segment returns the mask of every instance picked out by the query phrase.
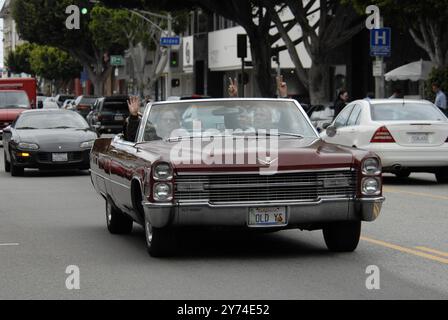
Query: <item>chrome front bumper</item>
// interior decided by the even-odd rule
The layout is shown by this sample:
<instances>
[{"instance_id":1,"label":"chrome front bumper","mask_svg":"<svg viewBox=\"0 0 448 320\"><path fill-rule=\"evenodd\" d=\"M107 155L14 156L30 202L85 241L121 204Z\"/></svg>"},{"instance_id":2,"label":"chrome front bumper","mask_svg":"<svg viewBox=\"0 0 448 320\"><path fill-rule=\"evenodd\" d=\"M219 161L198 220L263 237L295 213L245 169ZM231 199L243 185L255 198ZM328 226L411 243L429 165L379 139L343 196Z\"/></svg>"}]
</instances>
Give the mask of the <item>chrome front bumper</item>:
<instances>
[{"instance_id":1,"label":"chrome front bumper","mask_svg":"<svg viewBox=\"0 0 448 320\"><path fill-rule=\"evenodd\" d=\"M324 199L314 202L250 203L237 203L215 204L197 202L193 203L169 204L155 204L143 201L143 205L146 217L154 227L160 228L168 226L226 226L243 227L248 226L248 218L249 212L248 208L255 207L285 206L288 218L288 223L287 227L293 228L298 225L305 224L321 223L341 221L373 221L377 219L380 213L385 197L379 197L377 198L355 199Z\"/></svg>"}]
</instances>

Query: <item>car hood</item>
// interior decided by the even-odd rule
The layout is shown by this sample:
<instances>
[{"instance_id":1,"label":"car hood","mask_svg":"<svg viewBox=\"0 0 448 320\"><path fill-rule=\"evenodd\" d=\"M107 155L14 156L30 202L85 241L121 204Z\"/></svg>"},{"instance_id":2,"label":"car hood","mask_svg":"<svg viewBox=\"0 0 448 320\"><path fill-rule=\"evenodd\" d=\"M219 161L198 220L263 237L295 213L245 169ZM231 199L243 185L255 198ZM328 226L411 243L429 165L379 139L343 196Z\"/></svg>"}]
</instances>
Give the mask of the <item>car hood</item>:
<instances>
[{"instance_id":1,"label":"car hood","mask_svg":"<svg viewBox=\"0 0 448 320\"><path fill-rule=\"evenodd\" d=\"M202 158L204 161L196 164L192 163L184 163L175 156L177 150L179 152L179 142L174 143L170 143L163 141L154 141L138 145L138 148L148 153L147 158L150 162L159 161L163 161L170 162L178 172L187 171L241 171L239 170L250 171L257 170L268 167L283 171L293 170L308 169L343 168L351 168L355 160L355 156L362 158L366 152L356 151L353 149L326 143L319 139L311 138L299 139L279 139L277 151L273 150L272 151L268 149L267 154L270 158L263 154L256 154L256 148L246 148L237 152L238 156L244 154L245 163L239 164L220 164L213 161L213 151L204 148L211 142L206 142L202 143L202 148L183 148L182 152L194 154L194 158L198 159ZM247 161L251 153L252 161ZM220 158L225 159L225 154ZM271 164L266 164L271 160Z\"/></svg>"},{"instance_id":2,"label":"car hood","mask_svg":"<svg viewBox=\"0 0 448 320\"><path fill-rule=\"evenodd\" d=\"M88 141L95 140L97 136L94 132L87 130L65 129L40 129L36 130L16 130L19 142L35 143L39 145L41 151L53 152L72 151L80 150L80 143Z\"/></svg>"},{"instance_id":3,"label":"car hood","mask_svg":"<svg viewBox=\"0 0 448 320\"><path fill-rule=\"evenodd\" d=\"M18 116L18 115L24 111L28 110L30 109L20 108L13 108L11 109L0 109L0 122L11 122L15 120Z\"/></svg>"}]
</instances>

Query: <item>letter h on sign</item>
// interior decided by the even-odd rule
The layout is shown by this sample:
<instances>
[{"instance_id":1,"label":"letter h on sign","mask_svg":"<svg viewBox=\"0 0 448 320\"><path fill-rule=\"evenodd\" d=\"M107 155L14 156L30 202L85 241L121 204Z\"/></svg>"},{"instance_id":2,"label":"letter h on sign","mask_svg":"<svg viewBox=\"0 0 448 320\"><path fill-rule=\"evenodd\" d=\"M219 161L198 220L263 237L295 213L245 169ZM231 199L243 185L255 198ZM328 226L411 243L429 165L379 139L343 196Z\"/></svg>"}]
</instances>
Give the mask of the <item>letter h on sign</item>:
<instances>
[{"instance_id":1,"label":"letter h on sign","mask_svg":"<svg viewBox=\"0 0 448 320\"><path fill-rule=\"evenodd\" d=\"M371 56L391 56L391 28L382 28L380 29L371 29L371 35L370 48Z\"/></svg>"}]
</instances>

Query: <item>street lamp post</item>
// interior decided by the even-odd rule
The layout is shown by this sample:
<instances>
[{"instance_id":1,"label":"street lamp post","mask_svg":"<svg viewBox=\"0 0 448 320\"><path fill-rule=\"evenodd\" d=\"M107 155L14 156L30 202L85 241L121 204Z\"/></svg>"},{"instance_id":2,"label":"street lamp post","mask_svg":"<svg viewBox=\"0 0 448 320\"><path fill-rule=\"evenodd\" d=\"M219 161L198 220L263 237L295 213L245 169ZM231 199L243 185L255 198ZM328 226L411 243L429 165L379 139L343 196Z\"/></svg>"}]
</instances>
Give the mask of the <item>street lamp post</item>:
<instances>
[{"instance_id":1,"label":"street lamp post","mask_svg":"<svg viewBox=\"0 0 448 320\"><path fill-rule=\"evenodd\" d=\"M172 32L172 28L173 20L171 14L164 15L146 11L141 10L139 11L134 10L130 10L130 12L138 16L151 24L163 33L165 31L158 25L149 18L144 15L146 15L157 18L167 20L167 28L168 36L171 36ZM168 65L167 77L166 86L166 97L171 96L172 87L171 84L172 74L170 65ZM167 48L167 54L168 62L171 55L171 48L169 45Z\"/></svg>"}]
</instances>

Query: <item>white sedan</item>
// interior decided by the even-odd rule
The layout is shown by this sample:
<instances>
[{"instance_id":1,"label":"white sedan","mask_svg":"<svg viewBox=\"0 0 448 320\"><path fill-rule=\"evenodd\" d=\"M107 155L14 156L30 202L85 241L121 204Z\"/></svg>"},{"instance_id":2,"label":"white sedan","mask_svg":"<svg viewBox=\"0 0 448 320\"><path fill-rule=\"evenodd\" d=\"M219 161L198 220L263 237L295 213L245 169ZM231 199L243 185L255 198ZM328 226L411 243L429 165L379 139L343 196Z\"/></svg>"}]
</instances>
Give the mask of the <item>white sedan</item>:
<instances>
[{"instance_id":1,"label":"white sedan","mask_svg":"<svg viewBox=\"0 0 448 320\"><path fill-rule=\"evenodd\" d=\"M397 177L405 178L409 176L411 172L429 172L435 174L439 183L448 183L448 119L435 105L428 101L395 99L385 100L358 100L347 105L334 121L322 132L321 136L326 142L368 150L376 153L381 158L384 172L393 172Z\"/></svg>"}]
</instances>

